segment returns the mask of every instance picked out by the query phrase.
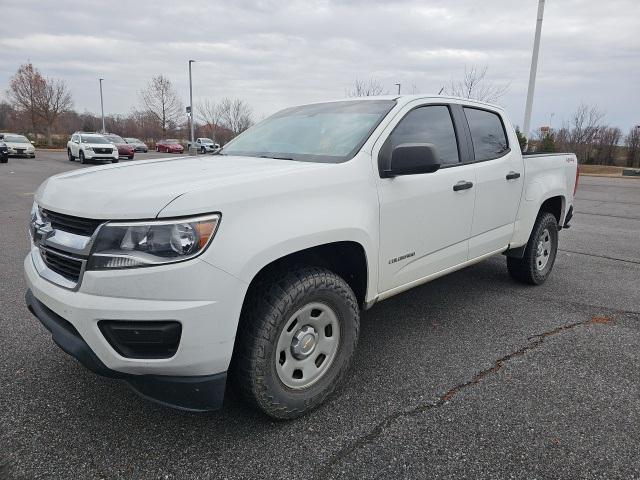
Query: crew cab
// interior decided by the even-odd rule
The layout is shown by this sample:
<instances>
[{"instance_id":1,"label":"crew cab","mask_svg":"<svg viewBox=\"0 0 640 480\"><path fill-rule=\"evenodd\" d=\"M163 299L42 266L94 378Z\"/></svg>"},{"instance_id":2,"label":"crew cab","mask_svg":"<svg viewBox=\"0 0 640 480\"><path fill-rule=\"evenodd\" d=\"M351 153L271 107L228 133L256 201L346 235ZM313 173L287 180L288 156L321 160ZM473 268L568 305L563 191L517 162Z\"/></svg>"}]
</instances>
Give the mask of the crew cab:
<instances>
[{"instance_id":1,"label":"crew cab","mask_svg":"<svg viewBox=\"0 0 640 480\"><path fill-rule=\"evenodd\" d=\"M246 399L272 417L286 419L298 416L321 404L345 376L357 344L361 312L384 299L497 254L505 254L508 273L517 281L538 285L548 279L556 258L559 231L569 226L578 174L576 156L569 153L522 156L513 126L502 108L478 102L439 96L384 96L310 104L282 110L234 139L216 155L150 161L77 170L50 177L37 189L30 220L31 250L24 261L28 307L51 332L56 343L90 369L102 375L122 379L147 398L182 409L201 411L221 407L228 376Z\"/></svg>"},{"instance_id":2,"label":"crew cab","mask_svg":"<svg viewBox=\"0 0 640 480\"><path fill-rule=\"evenodd\" d=\"M199 153L213 153L217 151L220 147L220 145L216 143L211 139L207 138L197 138L193 145ZM188 148L190 149L192 145L191 142L188 142Z\"/></svg>"},{"instance_id":3,"label":"crew cab","mask_svg":"<svg viewBox=\"0 0 640 480\"><path fill-rule=\"evenodd\" d=\"M82 164L86 163L91 160L106 160L117 164L119 160L119 155L117 146L107 139L104 135L93 132L75 132L71 137L67 145L68 161L74 161L78 158Z\"/></svg>"}]
</instances>

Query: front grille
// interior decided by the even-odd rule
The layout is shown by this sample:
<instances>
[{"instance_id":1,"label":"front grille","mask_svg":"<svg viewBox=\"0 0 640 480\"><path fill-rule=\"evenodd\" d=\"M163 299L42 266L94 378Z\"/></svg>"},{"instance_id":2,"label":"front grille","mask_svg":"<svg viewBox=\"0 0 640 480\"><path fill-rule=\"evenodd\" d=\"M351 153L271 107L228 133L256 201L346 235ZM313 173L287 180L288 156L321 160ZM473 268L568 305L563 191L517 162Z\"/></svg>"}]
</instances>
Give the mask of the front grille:
<instances>
[{"instance_id":1,"label":"front grille","mask_svg":"<svg viewBox=\"0 0 640 480\"><path fill-rule=\"evenodd\" d=\"M82 267L82 261L58 254L51 250L41 249L41 255L43 260L49 269L72 281L77 282L80 276Z\"/></svg>"},{"instance_id":2,"label":"front grille","mask_svg":"<svg viewBox=\"0 0 640 480\"><path fill-rule=\"evenodd\" d=\"M91 236L100 224L105 220L89 219L63 214L43 209L42 212L43 217L49 221L54 229L61 230L71 233L86 236Z\"/></svg>"},{"instance_id":3,"label":"front grille","mask_svg":"<svg viewBox=\"0 0 640 480\"><path fill-rule=\"evenodd\" d=\"M109 148L95 148L94 146L94 151L95 153L104 154L111 154L113 149Z\"/></svg>"}]
</instances>

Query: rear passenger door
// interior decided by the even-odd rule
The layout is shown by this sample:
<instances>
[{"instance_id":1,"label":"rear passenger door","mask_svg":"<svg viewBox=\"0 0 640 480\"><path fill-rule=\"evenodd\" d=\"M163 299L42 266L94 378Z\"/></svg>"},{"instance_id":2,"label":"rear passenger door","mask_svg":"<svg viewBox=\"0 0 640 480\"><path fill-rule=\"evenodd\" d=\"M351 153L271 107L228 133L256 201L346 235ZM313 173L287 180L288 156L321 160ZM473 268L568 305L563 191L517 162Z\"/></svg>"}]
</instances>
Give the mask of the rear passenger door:
<instances>
[{"instance_id":1,"label":"rear passenger door","mask_svg":"<svg viewBox=\"0 0 640 480\"><path fill-rule=\"evenodd\" d=\"M506 248L513 234L515 221L523 188L523 161L518 144L510 145L504 122L499 112L464 105L463 110L469 129L476 168L476 191L475 210L469 246L469 258L473 259Z\"/></svg>"},{"instance_id":2,"label":"rear passenger door","mask_svg":"<svg viewBox=\"0 0 640 480\"><path fill-rule=\"evenodd\" d=\"M462 182L475 183L475 167L473 163L463 164L470 159L467 143L454 126L453 115L463 115L457 106L439 104L423 105L415 102L406 106L387 127L374 146L372 156L378 161L377 176L380 206L379 293L405 286L465 262L468 258L468 241L471 230L475 197L475 188L453 189L454 185ZM400 176L393 178L381 178L380 174L388 165L393 147L405 143L432 143L442 167L438 171L431 173Z\"/></svg>"}]
</instances>

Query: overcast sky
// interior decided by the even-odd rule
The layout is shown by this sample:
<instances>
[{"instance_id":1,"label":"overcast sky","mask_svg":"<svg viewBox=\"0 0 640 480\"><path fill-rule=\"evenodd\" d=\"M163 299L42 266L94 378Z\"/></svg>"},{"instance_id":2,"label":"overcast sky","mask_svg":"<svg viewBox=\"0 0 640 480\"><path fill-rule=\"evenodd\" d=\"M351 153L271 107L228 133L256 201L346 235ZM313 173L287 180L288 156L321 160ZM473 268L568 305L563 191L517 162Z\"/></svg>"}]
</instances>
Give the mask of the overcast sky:
<instances>
[{"instance_id":1,"label":"overcast sky","mask_svg":"<svg viewBox=\"0 0 640 480\"><path fill-rule=\"evenodd\" d=\"M217 99L226 96L245 98L259 118L294 104L344 97L356 78L376 78L391 93L399 81L404 92L433 93L464 74L465 65L488 66L488 77L497 84L510 84L509 92L501 101L517 125L522 123L538 0L352 1L248 1L145 1L1 0L2 22L0 33L0 96L5 96L9 80L20 64L31 60L45 75L63 79L69 84L77 111L100 112L98 77L104 77L105 113L126 113L139 104L139 92L153 75L164 74L173 81L185 104L189 103L187 59L194 58L194 100L206 97ZM547 124L557 127L570 116L580 102L597 105L606 112L606 121L625 130L640 122L640 0L547 0L546 4L532 126Z\"/></svg>"}]
</instances>

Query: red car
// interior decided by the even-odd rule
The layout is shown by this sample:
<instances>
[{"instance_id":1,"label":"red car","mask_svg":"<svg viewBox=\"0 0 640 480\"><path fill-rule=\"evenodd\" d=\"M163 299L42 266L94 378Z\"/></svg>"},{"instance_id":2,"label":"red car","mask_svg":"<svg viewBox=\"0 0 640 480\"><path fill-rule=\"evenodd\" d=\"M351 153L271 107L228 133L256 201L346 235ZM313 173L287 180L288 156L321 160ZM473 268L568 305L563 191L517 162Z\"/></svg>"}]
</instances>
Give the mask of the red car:
<instances>
[{"instance_id":1,"label":"red car","mask_svg":"<svg viewBox=\"0 0 640 480\"><path fill-rule=\"evenodd\" d=\"M126 157L130 160L134 158L135 150L133 146L129 144L121 137L115 134L106 134L104 135L107 139L107 140L116 146L118 150L118 154L120 158Z\"/></svg>"},{"instance_id":2,"label":"red car","mask_svg":"<svg viewBox=\"0 0 640 480\"><path fill-rule=\"evenodd\" d=\"M167 139L165 140L161 140L156 143L156 152L177 153L184 153L184 148L177 139Z\"/></svg>"}]
</instances>

